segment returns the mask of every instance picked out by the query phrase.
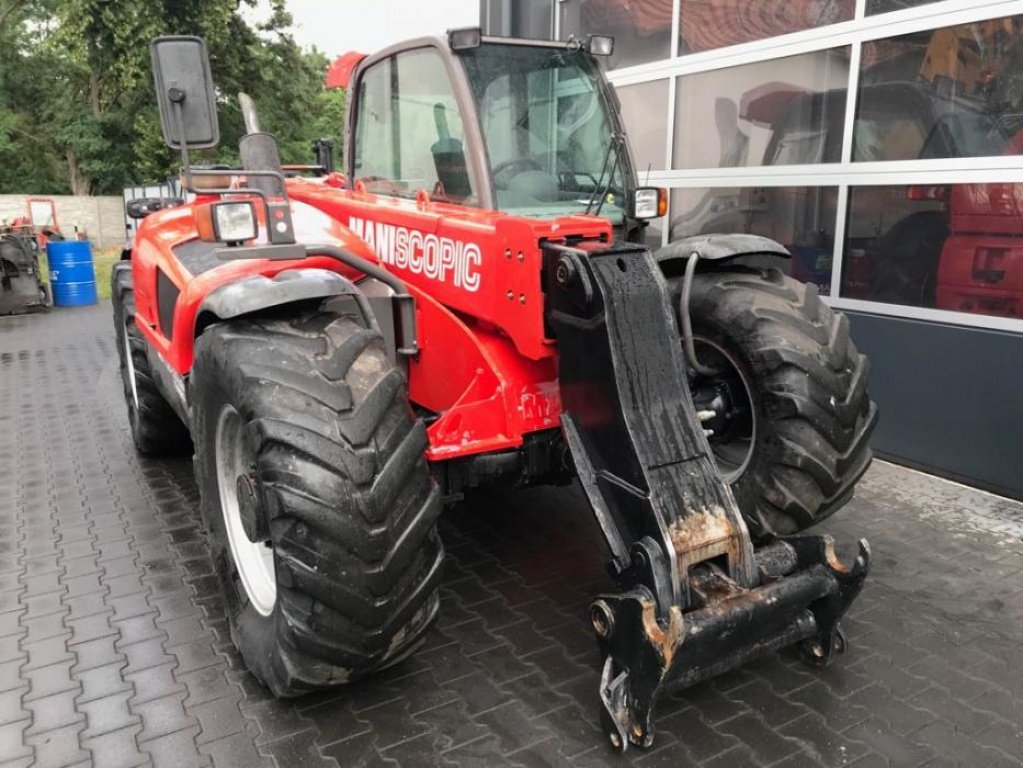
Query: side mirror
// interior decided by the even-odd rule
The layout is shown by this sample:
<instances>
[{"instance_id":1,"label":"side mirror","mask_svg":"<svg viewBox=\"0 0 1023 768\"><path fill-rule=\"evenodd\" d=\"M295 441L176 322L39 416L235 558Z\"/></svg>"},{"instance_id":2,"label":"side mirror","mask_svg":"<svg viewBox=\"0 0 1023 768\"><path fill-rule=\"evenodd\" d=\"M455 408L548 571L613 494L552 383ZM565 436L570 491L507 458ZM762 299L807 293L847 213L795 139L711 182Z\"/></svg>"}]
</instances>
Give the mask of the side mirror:
<instances>
[{"instance_id":1,"label":"side mirror","mask_svg":"<svg viewBox=\"0 0 1023 768\"><path fill-rule=\"evenodd\" d=\"M155 86L165 144L174 149L202 149L215 147L220 139L216 108L216 97L205 43L201 38L188 36L167 36L154 39L150 47Z\"/></svg>"}]
</instances>

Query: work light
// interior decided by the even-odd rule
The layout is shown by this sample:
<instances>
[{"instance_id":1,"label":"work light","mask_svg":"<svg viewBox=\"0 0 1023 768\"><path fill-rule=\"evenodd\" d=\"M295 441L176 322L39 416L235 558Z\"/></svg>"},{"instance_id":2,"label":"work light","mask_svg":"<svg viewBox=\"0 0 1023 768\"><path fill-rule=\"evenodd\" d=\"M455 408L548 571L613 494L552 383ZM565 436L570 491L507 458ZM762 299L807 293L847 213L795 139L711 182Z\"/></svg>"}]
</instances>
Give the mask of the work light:
<instances>
[{"instance_id":1,"label":"work light","mask_svg":"<svg viewBox=\"0 0 1023 768\"><path fill-rule=\"evenodd\" d=\"M226 201L217 203L212 206L214 232L217 241L233 243L248 241L256 238L258 233L254 207L250 201Z\"/></svg>"},{"instance_id":2,"label":"work light","mask_svg":"<svg viewBox=\"0 0 1023 768\"><path fill-rule=\"evenodd\" d=\"M634 189L632 195L630 209L630 217L641 220L658 218L667 214L667 192L664 188L648 187Z\"/></svg>"},{"instance_id":3,"label":"work light","mask_svg":"<svg viewBox=\"0 0 1023 768\"><path fill-rule=\"evenodd\" d=\"M588 35L586 46L590 54L597 56L611 56L614 46L614 37L605 35Z\"/></svg>"},{"instance_id":4,"label":"work light","mask_svg":"<svg viewBox=\"0 0 1023 768\"><path fill-rule=\"evenodd\" d=\"M473 49L480 47L482 40L482 30L478 27L469 27L450 30L448 32L449 47L455 52Z\"/></svg>"}]
</instances>

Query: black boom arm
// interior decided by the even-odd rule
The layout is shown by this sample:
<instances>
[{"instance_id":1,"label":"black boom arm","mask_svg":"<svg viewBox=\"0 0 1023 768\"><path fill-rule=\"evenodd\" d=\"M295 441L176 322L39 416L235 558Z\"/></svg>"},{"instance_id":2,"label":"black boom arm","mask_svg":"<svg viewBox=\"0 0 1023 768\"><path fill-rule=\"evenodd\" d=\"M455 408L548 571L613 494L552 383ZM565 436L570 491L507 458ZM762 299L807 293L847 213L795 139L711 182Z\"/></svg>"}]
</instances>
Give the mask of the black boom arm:
<instances>
[{"instance_id":1,"label":"black boom arm","mask_svg":"<svg viewBox=\"0 0 1023 768\"><path fill-rule=\"evenodd\" d=\"M844 644L837 623L863 584L870 556L865 541L853 569L838 562L829 536L804 536L778 540L756 552L730 489L719 473L690 394L679 332L669 301L666 281L654 257L642 247L583 242L576 245L546 244L544 261L548 326L558 342L562 424L577 472L613 557L609 568L624 592L598 597L591 606L591 619L605 663L601 682L602 720L612 746L624 750L629 742L648 747L653 742L652 707L663 689L691 685L772 650L801 641L808 660L825 664Z\"/></svg>"}]
</instances>

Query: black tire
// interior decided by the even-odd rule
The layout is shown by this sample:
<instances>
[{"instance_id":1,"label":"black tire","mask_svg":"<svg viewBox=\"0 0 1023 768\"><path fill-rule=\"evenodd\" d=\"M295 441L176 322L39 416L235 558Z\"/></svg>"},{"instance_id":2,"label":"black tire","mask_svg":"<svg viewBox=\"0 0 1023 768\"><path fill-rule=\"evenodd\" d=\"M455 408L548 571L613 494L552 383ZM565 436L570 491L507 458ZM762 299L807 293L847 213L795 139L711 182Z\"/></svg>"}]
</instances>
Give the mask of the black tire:
<instances>
[{"instance_id":1,"label":"black tire","mask_svg":"<svg viewBox=\"0 0 1023 768\"><path fill-rule=\"evenodd\" d=\"M187 450L191 444L186 427L157 388L148 361L145 339L135 324L135 305L130 262L121 262L114 265L111 277L111 292L115 330L120 366L120 371L132 437L137 450L142 454L154 456L179 454Z\"/></svg>"},{"instance_id":2,"label":"black tire","mask_svg":"<svg viewBox=\"0 0 1023 768\"><path fill-rule=\"evenodd\" d=\"M880 240L871 275L871 300L921 307L934 307L936 303L936 291L937 275L942 249L949 235L948 214L940 211L924 211L914 213L898 221Z\"/></svg>"},{"instance_id":3,"label":"black tire","mask_svg":"<svg viewBox=\"0 0 1023 768\"><path fill-rule=\"evenodd\" d=\"M690 381L698 408L705 388L719 386L730 369L740 375L727 383L733 390L748 389L751 441L745 465L735 462L729 483L753 536L758 539L800 531L831 515L851 498L856 483L873 459L869 441L878 413L866 390L870 361L857 351L850 338L847 318L821 302L815 285L799 283L776 269L710 268L695 274L689 303L698 360L724 372L720 378L695 375ZM730 426L726 424L710 441L721 462Z\"/></svg>"},{"instance_id":4,"label":"black tire","mask_svg":"<svg viewBox=\"0 0 1023 768\"><path fill-rule=\"evenodd\" d=\"M198 340L191 382L197 473L213 562L226 602L232 639L250 671L277 696L294 696L350 681L397 663L418 647L437 614L443 551L436 527L442 499L425 460L427 437L422 421L415 418L408 403L406 376L388 357L381 336L351 316L318 311L291 317L242 319L209 327ZM232 474L217 457L217 426L237 418L244 427L244 447L253 467L259 542L265 535L272 549L274 599L260 610L237 563L241 550L232 548L218 474Z\"/></svg>"}]
</instances>

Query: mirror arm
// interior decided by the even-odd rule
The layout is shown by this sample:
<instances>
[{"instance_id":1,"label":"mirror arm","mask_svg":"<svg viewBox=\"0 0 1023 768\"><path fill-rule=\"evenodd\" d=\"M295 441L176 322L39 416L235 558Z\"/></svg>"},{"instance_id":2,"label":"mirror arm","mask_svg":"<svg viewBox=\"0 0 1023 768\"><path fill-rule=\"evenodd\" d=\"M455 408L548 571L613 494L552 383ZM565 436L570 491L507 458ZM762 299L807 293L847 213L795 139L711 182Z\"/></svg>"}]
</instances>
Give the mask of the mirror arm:
<instances>
[{"instance_id":1,"label":"mirror arm","mask_svg":"<svg viewBox=\"0 0 1023 768\"><path fill-rule=\"evenodd\" d=\"M269 170L255 171L245 171L246 176L272 177L278 179L283 195L283 201L272 201L263 191L252 188L217 188L198 191L193 185L189 151L184 139L183 111L182 104L186 95L180 89L171 87L168 91L168 97L172 104L178 136L181 159L185 177L185 190L194 194L247 194L259 197L264 210L268 241L273 244L291 244L295 242L292 222L285 183L285 177L282 172ZM234 171L222 170L204 171L204 175L223 176L232 176L237 175Z\"/></svg>"},{"instance_id":2,"label":"mirror arm","mask_svg":"<svg viewBox=\"0 0 1023 768\"><path fill-rule=\"evenodd\" d=\"M192 177L190 167L190 159L188 146L184 139L183 103L185 96L184 92L180 89L173 87L168 89L168 97L173 106L175 120L182 165L185 175L185 187L187 191L195 193L192 187Z\"/></svg>"}]
</instances>

